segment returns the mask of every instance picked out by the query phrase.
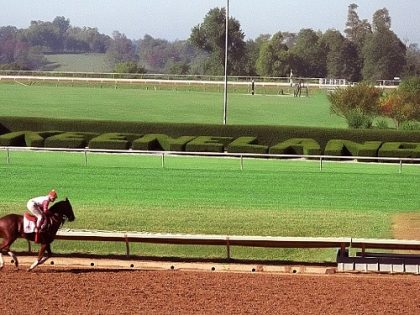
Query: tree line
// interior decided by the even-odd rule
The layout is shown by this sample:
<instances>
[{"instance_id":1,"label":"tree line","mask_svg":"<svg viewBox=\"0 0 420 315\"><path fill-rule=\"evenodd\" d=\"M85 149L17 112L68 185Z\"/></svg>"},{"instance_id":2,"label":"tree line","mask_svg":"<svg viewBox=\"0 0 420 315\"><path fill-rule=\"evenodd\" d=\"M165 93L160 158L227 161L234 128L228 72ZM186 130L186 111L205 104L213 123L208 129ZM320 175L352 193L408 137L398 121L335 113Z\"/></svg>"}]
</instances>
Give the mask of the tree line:
<instances>
[{"instance_id":1,"label":"tree line","mask_svg":"<svg viewBox=\"0 0 420 315\"><path fill-rule=\"evenodd\" d=\"M391 29L391 18L386 8L377 10L372 17L372 24L358 16L356 3L348 6L348 13L344 34L334 29L322 32L304 28L297 33L279 31L274 34L262 34L255 39L246 40L239 21L233 17L229 18L228 75L284 77L292 75L302 77L323 77L345 79L352 82L366 80L389 80L395 77L420 76L420 50L417 44L405 44ZM193 27L188 40L179 40L172 42L146 35L142 39L132 40L116 30L111 37L98 32L97 28L71 26L70 20L63 17L56 17L52 22L32 21L28 29L18 29L12 26L0 27L0 69L42 69L47 63L45 53L105 53L107 61L116 72L120 72L223 75L224 71L225 29L225 21L226 13L224 8L214 8L208 12L201 23Z\"/></svg>"}]
</instances>

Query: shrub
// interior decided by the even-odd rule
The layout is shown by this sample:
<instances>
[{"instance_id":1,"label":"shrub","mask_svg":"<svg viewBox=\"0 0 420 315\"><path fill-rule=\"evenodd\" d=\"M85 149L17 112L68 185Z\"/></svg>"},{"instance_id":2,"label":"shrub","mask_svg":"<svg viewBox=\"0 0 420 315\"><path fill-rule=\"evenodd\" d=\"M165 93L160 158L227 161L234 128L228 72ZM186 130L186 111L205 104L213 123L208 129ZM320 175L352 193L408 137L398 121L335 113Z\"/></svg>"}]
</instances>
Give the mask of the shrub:
<instances>
[{"instance_id":1,"label":"shrub","mask_svg":"<svg viewBox=\"0 0 420 315\"><path fill-rule=\"evenodd\" d=\"M19 131L17 132L13 132L4 134L0 136L0 145L3 146L26 146L25 139L25 131Z\"/></svg>"},{"instance_id":2,"label":"shrub","mask_svg":"<svg viewBox=\"0 0 420 315\"><path fill-rule=\"evenodd\" d=\"M220 137L204 136L200 136L186 144L186 150L190 152L217 152L221 153L224 152L225 148L231 142L233 138L231 137Z\"/></svg>"},{"instance_id":3,"label":"shrub","mask_svg":"<svg viewBox=\"0 0 420 315\"><path fill-rule=\"evenodd\" d=\"M378 157L392 157L413 158L420 158L420 143L402 142L387 142L389 143L384 143L378 152Z\"/></svg>"},{"instance_id":4,"label":"shrub","mask_svg":"<svg viewBox=\"0 0 420 315\"><path fill-rule=\"evenodd\" d=\"M405 121L407 122L403 122L400 126L400 129L405 130L420 130L420 123L419 123L415 121Z\"/></svg>"},{"instance_id":5,"label":"shrub","mask_svg":"<svg viewBox=\"0 0 420 315\"><path fill-rule=\"evenodd\" d=\"M130 144L125 135L118 133L106 133L101 135L100 135L90 140L88 144L89 148L94 149L102 149L121 150L125 150L129 148Z\"/></svg>"},{"instance_id":6,"label":"shrub","mask_svg":"<svg viewBox=\"0 0 420 315\"><path fill-rule=\"evenodd\" d=\"M227 150L227 152L234 153L250 153L263 154L267 153L268 149L268 146L260 145L258 145L258 139L255 137L241 137L236 139L228 145Z\"/></svg>"},{"instance_id":7,"label":"shrub","mask_svg":"<svg viewBox=\"0 0 420 315\"><path fill-rule=\"evenodd\" d=\"M387 121L383 119L381 119L377 121L375 125L377 127L375 128L382 129L389 129L389 126Z\"/></svg>"},{"instance_id":8,"label":"shrub","mask_svg":"<svg viewBox=\"0 0 420 315\"><path fill-rule=\"evenodd\" d=\"M367 141L363 143L358 143L351 141L345 140L333 139L328 142L324 152L325 155L338 156L363 156L372 157L377 156L378 150L383 142L379 141Z\"/></svg>"},{"instance_id":9,"label":"shrub","mask_svg":"<svg viewBox=\"0 0 420 315\"><path fill-rule=\"evenodd\" d=\"M373 86L366 84L360 84L356 85L337 89L328 95L328 98L331 104L330 108L331 112L346 119L350 128L355 128L352 126L356 126L366 128L370 128L374 117L378 114L379 110L378 106L381 93L381 91Z\"/></svg>"},{"instance_id":10,"label":"shrub","mask_svg":"<svg viewBox=\"0 0 420 315\"><path fill-rule=\"evenodd\" d=\"M52 136L45 139L45 147L64 148L85 148L87 145L90 139L98 135L99 134L92 133L70 132L64 133Z\"/></svg>"},{"instance_id":11,"label":"shrub","mask_svg":"<svg viewBox=\"0 0 420 315\"><path fill-rule=\"evenodd\" d=\"M270 146L269 153L272 154L287 154L308 155L321 155L321 150L320 146L316 141L312 139L302 138L293 138L288 140L271 147Z\"/></svg>"},{"instance_id":12,"label":"shrub","mask_svg":"<svg viewBox=\"0 0 420 315\"><path fill-rule=\"evenodd\" d=\"M169 137L168 135L162 134L148 134L143 137L135 140L134 140L132 145L132 149L137 150L155 150L178 151L184 151L187 143L195 138L194 136L183 136L176 138Z\"/></svg>"}]
</instances>

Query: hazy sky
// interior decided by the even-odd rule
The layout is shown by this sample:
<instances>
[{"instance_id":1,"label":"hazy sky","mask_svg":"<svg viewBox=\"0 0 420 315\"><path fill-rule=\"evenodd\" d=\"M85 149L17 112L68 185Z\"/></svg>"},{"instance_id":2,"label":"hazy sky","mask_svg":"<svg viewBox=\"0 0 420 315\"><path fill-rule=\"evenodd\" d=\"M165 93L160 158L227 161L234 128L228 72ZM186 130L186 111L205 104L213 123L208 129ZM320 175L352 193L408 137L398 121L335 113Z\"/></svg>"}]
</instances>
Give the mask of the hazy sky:
<instances>
[{"instance_id":1,"label":"hazy sky","mask_svg":"<svg viewBox=\"0 0 420 315\"><path fill-rule=\"evenodd\" d=\"M226 6L226 0L12 0L0 0L0 26L12 25L21 28L27 28L32 20L52 21L56 16L63 16L69 19L72 26L82 26L97 27L99 32L111 35L114 30L118 30L129 38L134 39L141 39L146 33L156 38L171 40L188 38L192 27L202 22L209 9ZM254 39L261 34L273 34L279 31L297 32L302 28L325 31L331 27L343 32L347 16L348 4L355 3L359 5L358 12L360 19L367 19L371 22L373 13L377 10L385 7L389 10L392 21L392 30L403 40L420 44L420 0L238 0L230 0L230 15L238 20L247 39Z\"/></svg>"}]
</instances>

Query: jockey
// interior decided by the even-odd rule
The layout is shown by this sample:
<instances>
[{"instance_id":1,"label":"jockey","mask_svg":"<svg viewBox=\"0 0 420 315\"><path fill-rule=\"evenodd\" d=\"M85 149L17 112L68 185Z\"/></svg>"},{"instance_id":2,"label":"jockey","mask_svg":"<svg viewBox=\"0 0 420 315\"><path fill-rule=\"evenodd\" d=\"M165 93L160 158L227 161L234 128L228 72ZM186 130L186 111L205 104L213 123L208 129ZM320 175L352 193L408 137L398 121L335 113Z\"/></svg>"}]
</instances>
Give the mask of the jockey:
<instances>
[{"instance_id":1,"label":"jockey","mask_svg":"<svg viewBox=\"0 0 420 315\"><path fill-rule=\"evenodd\" d=\"M45 219L45 214L48 210L49 203L55 201L57 197L57 194L55 190L51 190L48 194L47 196L34 197L27 202L27 208L37 219L35 231L37 235L35 235L39 237L39 233L43 219Z\"/></svg>"}]
</instances>

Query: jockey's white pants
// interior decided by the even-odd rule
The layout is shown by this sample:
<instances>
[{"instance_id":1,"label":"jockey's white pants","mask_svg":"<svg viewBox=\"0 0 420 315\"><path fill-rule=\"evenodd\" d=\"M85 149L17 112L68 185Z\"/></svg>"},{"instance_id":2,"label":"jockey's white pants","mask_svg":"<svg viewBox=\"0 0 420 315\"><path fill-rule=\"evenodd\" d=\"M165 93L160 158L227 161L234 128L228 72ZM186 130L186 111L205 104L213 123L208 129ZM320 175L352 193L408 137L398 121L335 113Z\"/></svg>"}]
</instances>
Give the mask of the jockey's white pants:
<instances>
[{"instance_id":1,"label":"jockey's white pants","mask_svg":"<svg viewBox=\"0 0 420 315\"><path fill-rule=\"evenodd\" d=\"M36 226L39 230L40 229L42 218L43 220L44 215L42 211L34 202L30 201L27 204L27 208L37 219Z\"/></svg>"}]
</instances>

